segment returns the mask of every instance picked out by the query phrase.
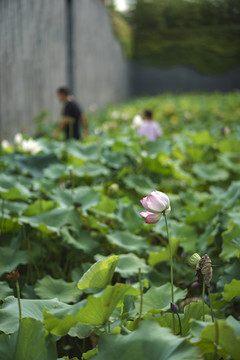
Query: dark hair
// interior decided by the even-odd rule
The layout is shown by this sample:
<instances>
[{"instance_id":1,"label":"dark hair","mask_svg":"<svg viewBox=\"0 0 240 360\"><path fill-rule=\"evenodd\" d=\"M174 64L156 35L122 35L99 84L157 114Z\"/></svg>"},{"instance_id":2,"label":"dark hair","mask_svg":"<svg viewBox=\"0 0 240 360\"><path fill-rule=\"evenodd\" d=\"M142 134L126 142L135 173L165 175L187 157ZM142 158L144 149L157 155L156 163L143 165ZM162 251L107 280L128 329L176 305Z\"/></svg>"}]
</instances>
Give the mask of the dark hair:
<instances>
[{"instance_id":1,"label":"dark hair","mask_svg":"<svg viewBox=\"0 0 240 360\"><path fill-rule=\"evenodd\" d=\"M146 109L146 111L145 109L143 113L144 117L146 117L148 119L152 119L153 115L152 111L148 109Z\"/></svg>"},{"instance_id":2,"label":"dark hair","mask_svg":"<svg viewBox=\"0 0 240 360\"><path fill-rule=\"evenodd\" d=\"M70 94L69 90L67 86L62 86L58 88L57 91L58 94L62 94L68 96Z\"/></svg>"}]
</instances>

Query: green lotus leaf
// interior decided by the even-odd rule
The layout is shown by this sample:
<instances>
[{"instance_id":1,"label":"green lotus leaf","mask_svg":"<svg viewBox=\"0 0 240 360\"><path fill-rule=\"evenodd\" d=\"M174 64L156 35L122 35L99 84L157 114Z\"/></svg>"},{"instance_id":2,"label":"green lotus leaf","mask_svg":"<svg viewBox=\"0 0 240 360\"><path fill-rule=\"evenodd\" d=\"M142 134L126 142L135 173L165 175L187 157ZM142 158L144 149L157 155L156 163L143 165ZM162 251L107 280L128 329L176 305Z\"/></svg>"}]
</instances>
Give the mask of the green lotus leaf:
<instances>
[{"instance_id":1,"label":"green lotus leaf","mask_svg":"<svg viewBox=\"0 0 240 360\"><path fill-rule=\"evenodd\" d=\"M217 320L218 332L218 355L226 357L230 356L234 360L239 360L240 347L239 324L236 324L236 319L235 322L232 318L229 320ZM199 327L198 335L198 339L200 336L201 340L198 344L204 353L214 352L215 347L216 335L216 324L209 324L205 323L204 326ZM194 327L197 328L200 322L193 320ZM203 347L200 346L202 342ZM196 328L194 332L196 333Z\"/></svg>"},{"instance_id":2,"label":"green lotus leaf","mask_svg":"<svg viewBox=\"0 0 240 360\"><path fill-rule=\"evenodd\" d=\"M139 271L139 267L141 269L141 273L144 274L148 273L149 269L151 268L147 265L145 260L136 256L135 254L131 253L127 254L123 254L119 255L119 261L116 268L116 272L120 273L121 277L126 278L137 275Z\"/></svg>"},{"instance_id":3,"label":"green lotus leaf","mask_svg":"<svg viewBox=\"0 0 240 360\"><path fill-rule=\"evenodd\" d=\"M4 300L7 297L11 295L13 295L13 289L9 287L8 283L5 281L0 281L0 290L1 288L0 295L0 300Z\"/></svg>"},{"instance_id":4,"label":"green lotus leaf","mask_svg":"<svg viewBox=\"0 0 240 360\"><path fill-rule=\"evenodd\" d=\"M5 334L0 335L0 359L9 360L52 360L57 358L56 345L48 333L44 328L41 322L37 320L29 318L25 318L21 320L21 321L17 332L10 336Z\"/></svg>"},{"instance_id":5,"label":"green lotus leaf","mask_svg":"<svg viewBox=\"0 0 240 360\"><path fill-rule=\"evenodd\" d=\"M123 231L117 230L106 236L109 243L114 245L120 248L121 249L129 251L135 251L140 252L148 247L148 244L145 238L141 236L133 234L127 231Z\"/></svg>"},{"instance_id":6,"label":"green lotus leaf","mask_svg":"<svg viewBox=\"0 0 240 360\"><path fill-rule=\"evenodd\" d=\"M87 164L80 167L74 169L73 171L76 176L81 177L95 177L103 175L104 176L108 176L110 173L109 169L104 166L99 164L95 164L87 163Z\"/></svg>"},{"instance_id":7,"label":"green lotus leaf","mask_svg":"<svg viewBox=\"0 0 240 360\"><path fill-rule=\"evenodd\" d=\"M91 252L94 249L98 247L98 243L95 241L93 239L88 231L80 229L77 235L71 235L69 228L65 225L61 230L60 232L62 236L62 241L69 246L78 250L82 250L87 253Z\"/></svg>"},{"instance_id":8,"label":"green lotus leaf","mask_svg":"<svg viewBox=\"0 0 240 360\"><path fill-rule=\"evenodd\" d=\"M171 283L167 283L159 287L152 287L144 294L143 299L143 314L150 313L158 313L162 311L166 311L170 307L171 297ZM174 286L174 302L176 302L185 298L187 294L187 289L183 290ZM136 299L135 304L135 312L139 310L140 303L140 299Z\"/></svg>"},{"instance_id":9,"label":"green lotus leaf","mask_svg":"<svg viewBox=\"0 0 240 360\"><path fill-rule=\"evenodd\" d=\"M47 234L53 232L58 233L63 226L69 224L78 227L80 220L80 216L78 212L72 207L68 208L55 208L49 211L39 214L35 216L28 217L26 216L22 216L18 218L19 223L25 223L30 225L35 228L37 228L41 231Z\"/></svg>"},{"instance_id":10,"label":"green lotus leaf","mask_svg":"<svg viewBox=\"0 0 240 360\"><path fill-rule=\"evenodd\" d=\"M11 201L0 199L0 208L4 210L3 218L5 214L9 214L20 215L28 208L28 204L24 202L20 201L16 201L14 198L15 201Z\"/></svg>"},{"instance_id":11,"label":"green lotus leaf","mask_svg":"<svg viewBox=\"0 0 240 360\"><path fill-rule=\"evenodd\" d=\"M184 309L184 315L182 319L181 318L182 330L182 336L187 336L191 328L191 319L200 320L202 319L203 313L203 306L202 301L197 301L199 302L195 302L188 304L190 305L186 305ZM204 305L204 313L209 315L210 311L207 305Z\"/></svg>"},{"instance_id":12,"label":"green lotus leaf","mask_svg":"<svg viewBox=\"0 0 240 360\"><path fill-rule=\"evenodd\" d=\"M32 318L43 322L43 309L46 308L50 312L57 309L62 309L71 308L70 305L65 304L60 302L56 299L47 300L31 299L21 299L22 318ZM7 334L14 333L18 328L19 324L19 320L18 299L11 296L6 298L0 306L0 331L1 331Z\"/></svg>"},{"instance_id":13,"label":"green lotus leaf","mask_svg":"<svg viewBox=\"0 0 240 360\"><path fill-rule=\"evenodd\" d=\"M161 250L158 252L150 252L149 255L148 262L151 266L155 266L157 264L162 262L167 261L170 259L169 247L168 245L165 249ZM174 256L178 248L179 242L180 242L179 239L176 239L172 237L171 239L172 249L172 255Z\"/></svg>"},{"instance_id":14,"label":"green lotus leaf","mask_svg":"<svg viewBox=\"0 0 240 360\"><path fill-rule=\"evenodd\" d=\"M192 214L190 213L186 218L187 225L188 224L190 224L200 222L208 222L214 217L215 217L218 211L218 210L222 208L222 205L220 204L215 204L215 203L210 205L206 208L196 209Z\"/></svg>"},{"instance_id":15,"label":"green lotus leaf","mask_svg":"<svg viewBox=\"0 0 240 360\"><path fill-rule=\"evenodd\" d=\"M65 281L62 279L55 279L48 275L46 276L40 280L38 280L35 286L35 291L38 296L42 299L46 299L57 298L59 299L59 301L68 303L72 302L76 302L79 298L80 297L80 293L76 286L77 285L73 282L70 283Z\"/></svg>"},{"instance_id":16,"label":"green lotus leaf","mask_svg":"<svg viewBox=\"0 0 240 360\"><path fill-rule=\"evenodd\" d=\"M77 158L88 161L90 160L94 161L98 160L99 156L99 146L97 143L87 144L82 144L78 142L74 141L69 141L67 145L67 152Z\"/></svg>"},{"instance_id":17,"label":"green lotus leaf","mask_svg":"<svg viewBox=\"0 0 240 360\"><path fill-rule=\"evenodd\" d=\"M224 289L223 296L225 300L229 302L230 301L235 297L240 295L240 280L233 279L230 284L226 284L224 287Z\"/></svg>"},{"instance_id":18,"label":"green lotus leaf","mask_svg":"<svg viewBox=\"0 0 240 360\"><path fill-rule=\"evenodd\" d=\"M179 241L180 246L182 246L186 252L192 253L196 252L196 244L198 237L198 235L196 229L193 225L186 224L183 222L179 222L172 219L170 219L169 224L170 237L176 240L178 239ZM159 234L160 234L166 238L167 238L167 236L164 221L160 221L154 226L153 231Z\"/></svg>"},{"instance_id":19,"label":"green lotus leaf","mask_svg":"<svg viewBox=\"0 0 240 360\"><path fill-rule=\"evenodd\" d=\"M147 177L143 175L139 175L131 174L124 178L124 182L127 188L135 191L139 194L141 195L145 195L157 188L157 185L154 183Z\"/></svg>"},{"instance_id":20,"label":"green lotus leaf","mask_svg":"<svg viewBox=\"0 0 240 360\"><path fill-rule=\"evenodd\" d=\"M49 314L48 311L44 311L44 323L47 329L53 333L62 335L67 333L70 329L75 327L78 322L82 324L89 325L104 325L111 315L115 309L117 307L121 306L123 300L125 295L129 295L136 296L140 294L140 291L134 288L128 284L117 284L113 286L108 285L104 291L95 295L88 295L86 306L82 308L80 308L77 314L67 314L64 318L56 320L53 315ZM61 333L58 332L60 328Z\"/></svg>"},{"instance_id":21,"label":"green lotus leaf","mask_svg":"<svg viewBox=\"0 0 240 360\"><path fill-rule=\"evenodd\" d=\"M52 153L49 154L30 155L16 154L15 154L14 158L16 167L24 174L30 174L32 177L40 179L41 178L43 174L43 170L54 164L60 163L56 156Z\"/></svg>"},{"instance_id":22,"label":"green lotus leaf","mask_svg":"<svg viewBox=\"0 0 240 360\"><path fill-rule=\"evenodd\" d=\"M132 203L126 203L128 204L123 203L119 203L118 213L118 217L122 222L123 223L125 228L131 232L138 232L141 227L143 223L142 219L139 214L140 211L136 210Z\"/></svg>"},{"instance_id":23,"label":"green lotus leaf","mask_svg":"<svg viewBox=\"0 0 240 360\"><path fill-rule=\"evenodd\" d=\"M0 250L0 275L11 271L16 269L19 264L26 264L29 260L29 256L27 251L23 250L16 250L16 248L12 247L1 247Z\"/></svg>"},{"instance_id":24,"label":"green lotus leaf","mask_svg":"<svg viewBox=\"0 0 240 360\"><path fill-rule=\"evenodd\" d=\"M55 180L61 178L69 176L69 174L68 167L62 164L53 164L49 166L43 171L45 177L51 179L51 180Z\"/></svg>"},{"instance_id":25,"label":"green lotus leaf","mask_svg":"<svg viewBox=\"0 0 240 360\"><path fill-rule=\"evenodd\" d=\"M51 201L47 200L36 200L36 201L29 205L24 211L23 215L26 216L34 216L48 211L56 207L55 203Z\"/></svg>"},{"instance_id":26,"label":"green lotus leaf","mask_svg":"<svg viewBox=\"0 0 240 360\"><path fill-rule=\"evenodd\" d=\"M219 149L222 153L239 153L239 139L236 138L238 137L234 137L230 139L225 139L221 141L218 143Z\"/></svg>"},{"instance_id":27,"label":"green lotus leaf","mask_svg":"<svg viewBox=\"0 0 240 360\"><path fill-rule=\"evenodd\" d=\"M193 173L197 175L200 179L205 180L203 181L214 182L223 181L229 178L229 173L227 170L220 168L217 167L215 163L201 164L200 162L199 164L195 164L192 168Z\"/></svg>"},{"instance_id":28,"label":"green lotus leaf","mask_svg":"<svg viewBox=\"0 0 240 360\"><path fill-rule=\"evenodd\" d=\"M116 169L120 169L127 164L127 162L126 158L123 154L115 152L112 152L108 150L109 151L104 151L103 155L101 157L101 162L111 168Z\"/></svg>"},{"instance_id":29,"label":"green lotus leaf","mask_svg":"<svg viewBox=\"0 0 240 360\"><path fill-rule=\"evenodd\" d=\"M190 360L198 358L200 355L197 349L189 344L182 338L173 335L169 329L161 328L155 320L145 320L141 322L140 328L127 335L123 335L119 334L115 335L105 335L101 336L98 346L99 354L92 358L95 360L155 360L176 360L181 359Z\"/></svg>"},{"instance_id":30,"label":"green lotus leaf","mask_svg":"<svg viewBox=\"0 0 240 360\"><path fill-rule=\"evenodd\" d=\"M78 283L78 287L81 291L82 290L90 288L95 289L102 289L106 287L110 283L115 270L117 264L119 260L119 256L111 256L104 260L100 260L91 266L89 270L82 276Z\"/></svg>"},{"instance_id":31,"label":"green lotus leaf","mask_svg":"<svg viewBox=\"0 0 240 360\"><path fill-rule=\"evenodd\" d=\"M231 224L228 230L224 231L222 234L223 243L222 244L222 251L219 257L226 261L228 261L232 258L236 256L236 254L237 250L235 245L233 242L234 239L238 239L239 238L240 230L240 224Z\"/></svg>"}]
</instances>

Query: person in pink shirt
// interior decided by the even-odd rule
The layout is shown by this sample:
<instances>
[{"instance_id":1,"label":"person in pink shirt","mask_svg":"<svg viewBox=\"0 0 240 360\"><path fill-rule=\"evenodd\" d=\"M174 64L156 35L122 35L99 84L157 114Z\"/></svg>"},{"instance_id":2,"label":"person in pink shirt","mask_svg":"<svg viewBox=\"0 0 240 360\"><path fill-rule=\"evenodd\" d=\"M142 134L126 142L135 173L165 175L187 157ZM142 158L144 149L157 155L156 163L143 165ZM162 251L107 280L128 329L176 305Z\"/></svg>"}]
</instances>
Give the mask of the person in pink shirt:
<instances>
[{"instance_id":1,"label":"person in pink shirt","mask_svg":"<svg viewBox=\"0 0 240 360\"><path fill-rule=\"evenodd\" d=\"M154 141L158 138L162 136L162 130L160 126L157 122L153 120L153 114L151 110L145 110L143 113L143 120L142 124L138 129L138 135L142 137L146 137L148 141Z\"/></svg>"}]
</instances>

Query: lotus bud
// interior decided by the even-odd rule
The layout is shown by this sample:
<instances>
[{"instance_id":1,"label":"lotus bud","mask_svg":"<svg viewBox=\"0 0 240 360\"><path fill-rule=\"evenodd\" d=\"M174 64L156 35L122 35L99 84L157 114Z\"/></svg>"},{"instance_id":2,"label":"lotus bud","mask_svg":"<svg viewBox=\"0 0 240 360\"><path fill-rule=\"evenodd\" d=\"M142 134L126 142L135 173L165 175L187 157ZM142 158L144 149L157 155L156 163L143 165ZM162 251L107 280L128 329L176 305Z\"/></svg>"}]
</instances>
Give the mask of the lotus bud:
<instances>
[{"instance_id":1,"label":"lotus bud","mask_svg":"<svg viewBox=\"0 0 240 360\"><path fill-rule=\"evenodd\" d=\"M170 304L170 308L173 313L178 313L179 311L178 305L174 303L171 302Z\"/></svg>"},{"instance_id":2,"label":"lotus bud","mask_svg":"<svg viewBox=\"0 0 240 360\"><path fill-rule=\"evenodd\" d=\"M190 257L189 262L189 264L194 267L197 265L201 258L199 254L195 253Z\"/></svg>"}]
</instances>

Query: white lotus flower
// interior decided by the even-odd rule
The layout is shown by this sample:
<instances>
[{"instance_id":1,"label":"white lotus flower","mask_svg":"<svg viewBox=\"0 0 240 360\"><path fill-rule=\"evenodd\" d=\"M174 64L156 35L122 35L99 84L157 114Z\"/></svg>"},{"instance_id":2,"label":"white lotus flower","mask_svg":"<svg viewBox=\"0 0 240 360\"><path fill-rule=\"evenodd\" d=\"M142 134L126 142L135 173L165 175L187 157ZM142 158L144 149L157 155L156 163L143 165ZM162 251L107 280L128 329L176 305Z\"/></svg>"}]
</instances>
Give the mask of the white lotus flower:
<instances>
[{"instance_id":1,"label":"white lotus flower","mask_svg":"<svg viewBox=\"0 0 240 360\"><path fill-rule=\"evenodd\" d=\"M23 140L22 143L22 147L23 151L28 152L29 152L34 155L35 154L36 154L42 150L42 148L38 142L32 139L27 139L29 140Z\"/></svg>"},{"instance_id":2,"label":"white lotus flower","mask_svg":"<svg viewBox=\"0 0 240 360\"><path fill-rule=\"evenodd\" d=\"M17 133L14 138L14 142L18 145L22 145L21 144L23 140L22 134L21 133Z\"/></svg>"},{"instance_id":3,"label":"white lotus flower","mask_svg":"<svg viewBox=\"0 0 240 360\"><path fill-rule=\"evenodd\" d=\"M132 126L134 128L139 128L142 124L143 120L141 116L137 114L137 115L134 116Z\"/></svg>"},{"instance_id":4,"label":"white lotus flower","mask_svg":"<svg viewBox=\"0 0 240 360\"><path fill-rule=\"evenodd\" d=\"M4 139L3 141L2 139L1 146L4 150L5 149L9 147L10 147L10 142L9 144L8 140Z\"/></svg>"}]
</instances>

